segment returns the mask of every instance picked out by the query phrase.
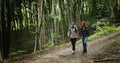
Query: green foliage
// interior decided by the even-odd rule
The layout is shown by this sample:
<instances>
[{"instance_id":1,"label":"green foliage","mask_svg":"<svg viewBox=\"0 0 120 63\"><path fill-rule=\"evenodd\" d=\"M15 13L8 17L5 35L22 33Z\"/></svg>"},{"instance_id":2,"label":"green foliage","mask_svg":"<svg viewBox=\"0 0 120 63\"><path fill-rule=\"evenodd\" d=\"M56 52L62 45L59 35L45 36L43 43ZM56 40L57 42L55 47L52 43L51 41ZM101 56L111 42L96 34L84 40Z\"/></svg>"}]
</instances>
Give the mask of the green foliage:
<instances>
[{"instance_id":1,"label":"green foliage","mask_svg":"<svg viewBox=\"0 0 120 63\"><path fill-rule=\"evenodd\" d=\"M58 39L62 37L60 34L56 33L52 34L54 38L54 39Z\"/></svg>"},{"instance_id":2,"label":"green foliage","mask_svg":"<svg viewBox=\"0 0 120 63\"><path fill-rule=\"evenodd\" d=\"M103 18L99 20L97 25L101 27L109 25L109 20L106 18L107 19Z\"/></svg>"},{"instance_id":3,"label":"green foliage","mask_svg":"<svg viewBox=\"0 0 120 63\"><path fill-rule=\"evenodd\" d=\"M37 5L37 2L33 1L32 3L33 5Z\"/></svg>"},{"instance_id":4,"label":"green foliage","mask_svg":"<svg viewBox=\"0 0 120 63\"><path fill-rule=\"evenodd\" d=\"M54 45L50 40L48 43L44 45L44 49L48 49L54 47Z\"/></svg>"},{"instance_id":5,"label":"green foliage","mask_svg":"<svg viewBox=\"0 0 120 63\"><path fill-rule=\"evenodd\" d=\"M97 32L95 33L89 37L89 40L91 40L95 38L100 37L100 36L105 35L118 31L120 31L120 25L119 27L113 26L106 26L102 27L97 27L99 28L95 31Z\"/></svg>"},{"instance_id":6,"label":"green foliage","mask_svg":"<svg viewBox=\"0 0 120 63\"><path fill-rule=\"evenodd\" d=\"M53 36L53 42L52 39L47 40L49 41L44 45L44 48L51 48L59 44L60 40L62 37L63 36L57 33L54 33L50 35Z\"/></svg>"},{"instance_id":7,"label":"green foliage","mask_svg":"<svg viewBox=\"0 0 120 63\"><path fill-rule=\"evenodd\" d=\"M28 54L29 53L32 51L33 51L34 43L34 34L36 34L32 31L24 30L25 31L21 30L16 31L12 32L11 37L12 42L11 46L11 50L10 48L11 52L16 52L18 50L26 50Z\"/></svg>"},{"instance_id":8,"label":"green foliage","mask_svg":"<svg viewBox=\"0 0 120 63\"><path fill-rule=\"evenodd\" d=\"M10 52L9 56L12 57L17 57L22 55L28 52L25 50L19 50L15 52Z\"/></svg>"}]
</instances>

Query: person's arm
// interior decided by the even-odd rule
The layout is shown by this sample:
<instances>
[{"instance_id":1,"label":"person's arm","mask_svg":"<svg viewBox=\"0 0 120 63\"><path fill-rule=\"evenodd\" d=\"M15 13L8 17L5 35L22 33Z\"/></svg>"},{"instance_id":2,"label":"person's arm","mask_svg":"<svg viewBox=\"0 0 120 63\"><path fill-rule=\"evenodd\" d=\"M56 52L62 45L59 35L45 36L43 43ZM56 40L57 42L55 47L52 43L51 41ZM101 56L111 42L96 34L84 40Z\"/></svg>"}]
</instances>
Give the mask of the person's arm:
<instances>
[{"instance_id":1,"label":"person's arm","mask_svg":"<svg viewBox=\"0 0 120 63\"><path fill-rule=\"evenodd\" d=\"M80 28L79 32L79 36L82 36L82 28Z\"/></svg>"},{"instance_id":2,"label":"person's arm","mask_svg":"<svg viewBox=\"0 0 120 63\"><path fill-rule=\"evenodd\" d=\"M77 27L76 28L77 32L76 35L77 39L79 36L79 31Z\"/></svg>"},{"instance_id":3,"label":"person's arm","mask_svg":"<svg viewBox=\"0 0 120 63\"><path fill-rule=\"evenodd\" d=\"M87 27L86 28L88 37L89 35L89 28Z\"/></svg>"},{"instance_id":4,"label":"person's arm","mask_svg":"<svg viewBox=\"0 0 120 63\"><path fill-rule=\"evenodd\" d=\"M68 29L67 36L70 37L70 31Z\"/></svg>"},{"instance_id":5,"label":"person's arm","mask_svg":"<svg viewBox=\"0 0 120 63\"><path fill-rule=\"evenodd\" d=\"M78 33L77 34L79 38L80 36L80 32L81 34L80 29L78 29Z\"/></svg>"},{"instance_id":6,"label":"person's arm","mask_svg":"<svg viewBox=\"0 0 120 63\"><path fill-rule=\"evenodd\" d=\"M89 35L89 28L87 29L88 33L88 37Z\"/></svg>"},{"instance_id":7,"label":"person's arm","mask_svg":"<svg viewBox=\"0 0 120 63\"><path fill-rule=\"evenodd\" d=\"M70 37L70 29L69 27L67 34L68 37Z\"/></svg>"}]
</instances>

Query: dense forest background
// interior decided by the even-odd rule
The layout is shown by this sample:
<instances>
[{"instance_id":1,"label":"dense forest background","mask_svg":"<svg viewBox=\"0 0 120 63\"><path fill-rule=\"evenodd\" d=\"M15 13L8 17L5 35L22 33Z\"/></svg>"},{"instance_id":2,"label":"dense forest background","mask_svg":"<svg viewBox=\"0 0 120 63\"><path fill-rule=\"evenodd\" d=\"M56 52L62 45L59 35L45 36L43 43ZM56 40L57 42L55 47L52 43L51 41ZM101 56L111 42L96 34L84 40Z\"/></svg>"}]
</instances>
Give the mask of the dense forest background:
<instances>
[{"instance_id":1,"label":"dense forest background","mask_svg":"<svg viewBox=\"0 0 120 63\"><path fill-rule=\"evenodd\" d=\"M87 25L90 29L90 33L91 35L97 32L97 26L101 26L99 27L106 26L119 26L120 24L120 0L0 0L0 51L3 58L3 59L9 57L15 56L23 54L26 54L38 51L60 45L61 44L65 44L69 40L67 36L66 36L70 22L74 22L76 23L79 28L80 26L80 22L84 20L85 21L87 22Z\"/></svg>"}]
</instances>

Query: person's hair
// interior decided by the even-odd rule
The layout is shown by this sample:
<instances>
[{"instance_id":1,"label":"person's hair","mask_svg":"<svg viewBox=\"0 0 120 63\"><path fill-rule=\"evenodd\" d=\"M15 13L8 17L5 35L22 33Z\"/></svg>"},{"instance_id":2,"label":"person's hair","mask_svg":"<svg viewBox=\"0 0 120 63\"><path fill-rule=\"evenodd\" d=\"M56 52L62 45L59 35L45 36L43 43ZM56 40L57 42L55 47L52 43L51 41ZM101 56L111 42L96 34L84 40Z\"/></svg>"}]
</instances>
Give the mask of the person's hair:
<instances>
[{"instance_id":1,"label":"person's hair","mask_svg":"<svg viewBox=\"0 0 120 63\"><path fill-rule=\"evenodd\" d=\"M85 25L87 24L85 23L87 22L83 21L81 22L82 26Z\"/></svg>"},{"instance_id":2,"label":"person's hair","mask_svg":"<svg viewBox=\"0 0 120 63\"><path fill-rule=\"evenodd\" d=\"M70 23L75 23L73 21Z\"/></svg>"}]
</instances>

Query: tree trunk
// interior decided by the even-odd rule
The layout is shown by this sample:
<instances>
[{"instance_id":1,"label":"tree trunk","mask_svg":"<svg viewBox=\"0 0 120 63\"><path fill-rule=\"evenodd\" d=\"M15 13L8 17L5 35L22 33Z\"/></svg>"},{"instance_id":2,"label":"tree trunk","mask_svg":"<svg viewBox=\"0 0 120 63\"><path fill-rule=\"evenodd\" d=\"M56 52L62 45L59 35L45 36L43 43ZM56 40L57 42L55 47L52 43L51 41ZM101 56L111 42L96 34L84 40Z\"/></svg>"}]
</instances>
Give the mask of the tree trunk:
<instances>
[{"instance_id":1,"label":"tree trunk","mask_svg":"<svg viewBox=\"0 0 120 63\"><path fill-rule=\"evenodd\" d=\"M2 27L2 34L1 32L2 36L2 37L1 41L2 39L1 45L1 49L2 59L5 59L6 55L4 52L5 52L5 50L3 46L5 45L6 39L5 41L6 36L5 38L6 34L6 27L5 14L4 10L5 8L5 0L1 0L1 15Z\"/></svg>"},{"instance_id":2,"label":"tree trunk","mask_svg":"<svg viewBox=\"0 0 120 63\"><path fill-rule=\"evenodd\" d=\"M119 13L120 13L118 7L118 0L115 0L114 7L113 5L113 10L115 18L113 19L115 19L114 23L116 24L119 23L119 18L120 20Z\"/></svg>"},{"instance_id":3,"label":"tree trunk","mask_svg":"<svg viewBox=\"0 0 120 63\"><path fill-rule=\"evenodd\" d=\"M38 50L39 48L41 51L41 42L40 38L41 34L41 30L43 21L42 22L43 14L43 0L39 0L38 2L41 2L40 9L39 8L39 3L37 3L37 7L35 8L38 8L37 17L36 15L37 19L36 22L37 20L36 25L37 23L36 30L36 35L35 39L36 39L35 43L34 52Z\"/></svg>"},{"instance_id":4,"label":"tree trunk","mask_svg":"<svg viewBox=\"0 0 120 63\"><path fill-rule=\"evenodd\" d=\"M7 14L7 36L5 37L9 37L7 39L7 45L6 43L7 48L7 52L5 53L9 54L10 50L8 49L10 49L11 41L10 35L11 31L11 20L12 22L11 17L12 19L11 14L11 8L10 1L8 0L6 0L7 13L6 16Z\"/></svg>"},{"instance_id":5,"label":"tree trunk","mask_svg":"<svg viewBox=\"0 0 120 63\"><path fill-rule=\"evenodd\" d=\"M2 50L1 48L2 58L4 59L8 57L10 45L11 43L10 37L11 23L11 17L10 13L11 15L10 1L8 0L2 0L1 3L1 14L2 28L2 39L1 46ZM4 11L7 10L6 12ZM6 25L7 25L7 26L6 27Z\"/></svg>"}]
</instances>

